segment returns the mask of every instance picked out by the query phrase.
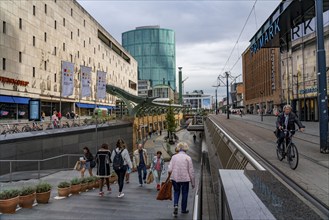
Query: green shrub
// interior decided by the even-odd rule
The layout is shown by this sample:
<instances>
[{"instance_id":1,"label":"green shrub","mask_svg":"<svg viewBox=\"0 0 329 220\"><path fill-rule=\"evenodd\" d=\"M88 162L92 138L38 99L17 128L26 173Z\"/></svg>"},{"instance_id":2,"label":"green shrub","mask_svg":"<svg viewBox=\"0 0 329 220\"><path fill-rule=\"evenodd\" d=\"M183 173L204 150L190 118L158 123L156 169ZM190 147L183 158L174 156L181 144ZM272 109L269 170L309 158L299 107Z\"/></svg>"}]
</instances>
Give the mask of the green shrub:
<instances>
[{"instance_id":1,"label":"green shrub","mask_svg":"<svg viewBox=\"0 0 329 220\"><path fill-rule=\"evenodd\" d=\"M80 179L80 183L84 184L88 182L87 176L86 178L82 178Z\"/></svg>"},{"instance_id":2,"label":"green shrub","mask_svg":"<svg viewBox=\"0 0 329 220\"><path fill-rule=\"evenodd\" d=\"M77 185L81 183L81 180L78 178L76 177L71 180L71 185Z\"/></svg>"},{"instance_id":3,"label":"green shrub","mask_svg":"<svg viewBox=\"0 0 329 220\"><path fill-rule=\"evenodd\" d=\"M62 181L64 182L60 182L58 185L58 188L65 188L70 187L71 184L69 182L65 181Z\"/></svg>"},{"instance_id":4,"label":"green shrub","mask_svg":"<svg viewBox=\"0 0 329 220\"><path fill-rule=\"evenodd\" d=\"M50 191L52 187L49 183L45 182L40 182L40 183L36 185L36 191L37 193L41 193Z\"/></svg>"},{"instance_id":5,"label":"green shrub","mask_svg":"<svg viewBox=\"0 0 329 220\"><path fill-rule=\"evenodd\" d=\"M85 178L86 179L88 183L95 181L94 180L93 176L90 176Z\"/></svg>"},{"instance_id":6,"label":"green shrub","mask_svg":"<svg viewBox=\"0 0 329 220\"><path fill-rule=\"evenodd\" d=\"M17 197L18 195L19 197L20 191L16 189L8 189L10 190L5 190L1 192L0 193L0 200L5 200Z\"/></svg>"},{"instance_id":7,"label":"green shrub","mask_svg":"<svg viewBox=\"0 0 329 220\"><path fill-rule=\"evenodd\" d=\"M31 186L25 186L27 187L22 187L24 188L20 189L20 196L24 196L32 194L36 192L36 191L35 187Z\"/></svg>"}]
</instances>

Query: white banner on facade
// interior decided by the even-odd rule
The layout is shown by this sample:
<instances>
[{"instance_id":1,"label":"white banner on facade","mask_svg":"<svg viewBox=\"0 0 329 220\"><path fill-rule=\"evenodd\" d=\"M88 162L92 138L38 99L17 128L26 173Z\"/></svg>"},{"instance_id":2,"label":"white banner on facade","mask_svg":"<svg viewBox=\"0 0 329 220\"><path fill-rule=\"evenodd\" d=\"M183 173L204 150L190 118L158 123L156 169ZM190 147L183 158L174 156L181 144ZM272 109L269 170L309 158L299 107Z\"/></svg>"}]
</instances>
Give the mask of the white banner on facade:
<instances>
[{"instance_id":1,"label":"white banner on facade","mask_svg":"<svg viewBox=\"0 0 329 220\"><path fill-rule=\"evenodd\" d=\"M84 66L81 65L80 67L81 73L81 97L90 97L91 93L90 85L91 83L91 69L93 68Z\"/></svg>"},{"instance_id":2,"label":"white banner on facade","mask_svg":"<svg viewBox=\"0 0 329 220\"><path fill-rule=\"evenodd\" d=\"M105 99L106 95L106 72L98 71L97 72L97 99Z\"/></svg>"},{"instance_id":3,"label":"white banner on facade","mask_svg":"<svg viewBox=\"0 0 329 220\"><path fill-rule=\"evenodd\" d=\"M74 83L74 64L69 62L63 61L62 62L62 91L61 96L63 96L64 97L73 95Z\"/></svg>"}]
</instances>

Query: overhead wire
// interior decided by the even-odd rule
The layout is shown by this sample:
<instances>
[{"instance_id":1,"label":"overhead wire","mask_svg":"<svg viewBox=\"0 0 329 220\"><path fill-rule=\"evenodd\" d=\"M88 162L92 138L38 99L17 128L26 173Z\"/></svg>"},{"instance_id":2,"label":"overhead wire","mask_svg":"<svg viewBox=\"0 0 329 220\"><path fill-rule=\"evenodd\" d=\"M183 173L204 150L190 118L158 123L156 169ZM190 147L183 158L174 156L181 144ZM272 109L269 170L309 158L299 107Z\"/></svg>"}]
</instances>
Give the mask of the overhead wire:
<instances>
[{"instance_id":1,"label":"overhead wire","mask_svg":"<svg viewBox=\"0 0 329 220\"><path fill-rule=\"evenodd\" d=\"M226 68L227 65L230 60L233 53L239 42L241 35L242 37L242 33L243 33L246 26L251 16L251 15L255 8L255 6L258 0L255 0L255 1L249 14L242 28L242 30L241 30L237 40L226 62L225 63L224 67L222 68L221 73L223 73L225 68ZM241 54L240 56L233 66L231 69L230 67L230 71L234 68L237 63L241 58ZM256 14L255 15L256 17Z\"/></svg>"}]
</instances>

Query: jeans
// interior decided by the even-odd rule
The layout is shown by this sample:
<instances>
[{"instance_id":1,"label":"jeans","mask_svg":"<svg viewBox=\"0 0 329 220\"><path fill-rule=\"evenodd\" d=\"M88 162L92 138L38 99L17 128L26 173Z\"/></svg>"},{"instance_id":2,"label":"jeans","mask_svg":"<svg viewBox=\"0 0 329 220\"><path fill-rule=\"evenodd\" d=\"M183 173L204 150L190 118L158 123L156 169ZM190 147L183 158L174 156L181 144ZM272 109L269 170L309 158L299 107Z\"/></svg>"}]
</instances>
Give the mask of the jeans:
<instances>
[{"instance_id":1,"label":"jeans","mask_svg":"<svg viewBox=\"0 0 329 220\"><path fill-rule=\"evenodd\" d=\"M141 184L143 184L143 180L144 180L145 182L147 174L146 165L144 164L141 165L141 163L138 167L137 165L138 175L140 185ZM142 170L143 172L143 179L142 178Z\"/></svg>"},{"instance_id":2,"label":"jeans","mask_svg":"<svg viewBox=\"0 0 329 220\"><path fill-rule=\"evenodd\" d=\"M160 184L161 174L162 171L160 170L161 171L153 170L152 172L154 176L154 178L156 182L156 184Z\"/></svg>"},{"instance_id":3,"label":"jeans","mask_svg":"<svg viewBox=\"0 0 329 220\"><path fill-rule=\"evenodd\" d=\"M177 182L173 180L172 181L172 182L174 190L174 206L178 206L179 198L181 190L182 192L181 210L183 212L185 212L187 209L187 203L189 187L189 182Z\"/></svg>"},{"instance_id":4,"label":"jeans","mask_svg":"<svg viewBox=\"0 0 329 220\"><path fill-rule=\"evenodd\" d=\"M118 170L115 170L116 173L118 177L119 191L121 194L123 187L124 183L124 179L127 168L126 166L122 166L124 167Z\"/></svg>"}]
</instances>

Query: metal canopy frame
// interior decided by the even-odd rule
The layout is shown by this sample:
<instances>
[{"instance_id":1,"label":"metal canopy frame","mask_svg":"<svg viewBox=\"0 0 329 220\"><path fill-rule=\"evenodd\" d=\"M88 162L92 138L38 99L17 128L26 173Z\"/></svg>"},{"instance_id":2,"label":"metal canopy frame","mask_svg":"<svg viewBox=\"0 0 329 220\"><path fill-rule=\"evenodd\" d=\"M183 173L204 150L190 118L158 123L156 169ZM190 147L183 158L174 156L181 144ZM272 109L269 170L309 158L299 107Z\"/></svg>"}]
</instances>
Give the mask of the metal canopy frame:
<instances>
[{"instance_id":1,"label":"metal canopy frame","mask_svg":"<svg viewBox=\"0 0 329 220\"><path fill-rule=\"evenodd\" d=\"M173 107L173 112L177 113L183 110L184 108L182 105L161 103L154 101L157 97L149 97L145 98L133 95L122 89L118 87L111 85L106 85L106 92L119 98L127 105L128 111L130 116L142 115L155 113L159 114L159 112L167 112L167 110L169 106Z\"/></svg>"}]
</instances>

